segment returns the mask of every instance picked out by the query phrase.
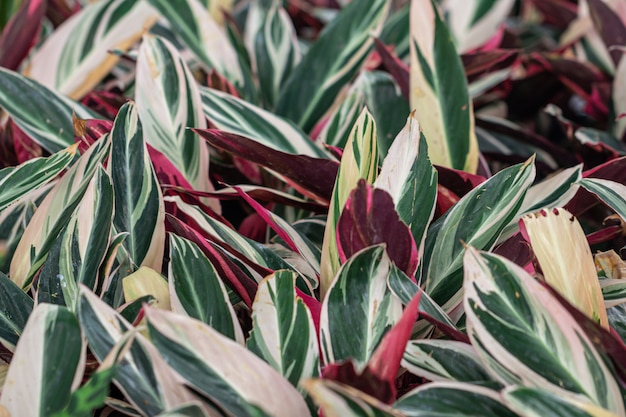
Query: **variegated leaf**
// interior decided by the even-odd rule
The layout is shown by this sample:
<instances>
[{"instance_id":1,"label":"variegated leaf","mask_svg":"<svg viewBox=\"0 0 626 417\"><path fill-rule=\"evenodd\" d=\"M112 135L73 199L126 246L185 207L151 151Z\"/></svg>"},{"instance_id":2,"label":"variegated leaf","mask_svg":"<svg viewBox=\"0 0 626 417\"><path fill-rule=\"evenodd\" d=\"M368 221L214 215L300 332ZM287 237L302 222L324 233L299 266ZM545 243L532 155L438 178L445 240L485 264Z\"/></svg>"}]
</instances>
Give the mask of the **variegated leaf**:
<instances>
[{"instance_id":1,"label":"variegated leaf","mask_svg":"<svg viewBox=\"0 0 626 417\"><path fill-rule=\"evenodd\" d=\"M0 342L5 347L14 351L15 346L27 323L27 321L33 309L33 300L19 287L4 274L0 271L0 307L0 337Z\"/></svg>"},{"instance_id":2,"label":"variegated leaf","mask_svg":"<svg viewBox=\"0 0 626 417\"><path fill-rule=\"evenodd\" d=\"M126 276L122 280L122 284L125 301L128 303L148 296L152 297L153 302L149 304L161 309L171 310L170 299L170 293L168 284L168 280L159 273L152 269L144 266L140 268L136 271Z\"/></svg>"},{"instance_id":3,"label":"variegated leaf","mask_svg":"<svg viewBox=\"0 0 626 417\"><path fill-rule=\"evenodd\" d=\"M74 158L76 154L77 145L73 145L46 158L38 158L32 159L16 167L8 167L0 170L0 212L8 206L16 201L23 196L39 188L58 175L64 169L65 169Z\"/></svg>"},{"instance_id":4,"label":"variegated leaf","mask_svg":"<svg viewBox=\"0 0 626 417\"><path fill-rule=\"evenodd\" d=\"M514 5L515 0L446 0L442 2L442 8L447 22L456 41L458 50L462 53L480 47L490 39L497 31L499 27L509 14Z\"/></svg>"},{"instance_id":5,"label":"variegated leaf","mask_svg":"<svg viewBox=\"0 0 626 417\"><path fill-rule=\"evenodd\" d=\"M425 291L449 313L462 302L462 260L465 244L487 250L494 245L502 231L517 213L527 190L533 182L535 175L534 159L530 158L526 163L513 166L501 171L468 193L445 214L431 225L426 236L424 259L424 278ZM459 317L451 317L456 321Z\"/></svg>"},{"instance_id":6,"label":"variegated leaf","mask_svg":"<svg viewBox=\"0 0 626 417\"><path fill-rule=\"evenodd\" d=\"M488 381L492 380L472 346L466 343L448 340L413 340L407 344L401 365L412 373L432 381L453 381L473 383Z\"/></svg>"},{"instance_id":7,"label":"variegated leaf","mask_svg":"<svg viewBox=\"0 0 626 417\"><path fill-rule=\"evenodd\" d=\"M584 402L562 397L540 389L514 386L503 391L503 397L513 410L526 417L617 417L618 415L607 410Z\"/></svg>"},{"instance_id":8,"label":"variegated leaf","mask_svg":"<svg viewBox=\"0 0 626 417\"><path fill-rule=\"evenodd\" d=\"M364 416L373 417L404 417L403 414L395 410L386 404L352 387L329 380L321 379L310 379L303 382L303 387L320 407L321 412L327 417L360 417Z\"/></svg>"},{"instance_id":9,"label":"variegated leaf","mask_svg":"<svg viewBox=\"0 0 626 417\"><path fill-rule=\"evenodd\" d=\"M407 417L419 417L436 416L441 417L478 416L519 417L516 413L510 410L502 401L498 392L487 388L467 383L457 382L436 382L423 385L409 392L394 403L394 408Z\"/></svg>"},{"instance_id":10,"label":"variegated leaf","mask_svg":"<svg viewBox=\"0 0 626 417\"><path fill-rule=\"evenodd\" d=\"M27 227L16 249L10 268L10 277L17 284L23 288L30 287L34 274L44 262L48 252L59 234L68 223L76 208L81 201L92 179L101 163L108 157L110 146L109 138L102 138L85 152L48 194L38 208Z\"/></svg>"},{"instance_id":11,"label":"variegated leaf","mask_svg":"<svg viewBox=\"0 0 626 417\"><path fill-rule=\"evenodd\" d=\"M615 211L622 219L626 221L626 186L614 181L596 178L584 178L577 182L588 191L593 193L609 207Z\"/></svg>"},{"instance_id":12,"label":"variegated leaf","mask_svg":"<svg viewBox=\"0 0 626 417\"><path fill-rule=\"evenodd\" d=\"M310 312L302 300L296 296L295 286L296 274L291 271L282 270L276 272L263 280L259 285L252 310L253 329L247 342L247 348L266 361L293 385L297 388L302 380L319 376L319 351L315 326Z\"/></svg>"},{"instance_id":13,"label":"variegated leaf","mask_svg":"<svg viewBox=\"0 0 626 417\"><path fill-rule=\"evenodd\" d=\"M360 178L371 184L374 182L378 173L378 153L376 127L375 123L370 113L364 109L352 129L350 136L343 153L340 166L331 199L324 236L321 259L320 291L322 299L333 281L340 266L336 237L336 230L337 222L350 193L356 186Z\"/></svg>"},{"instance_id":14,"label":"variegated leaf","mask_svg":"<svg viewBox=\"0 0 626 417\"><path fill-rule=\"evenodd\" d=\"M77 284L81 283L94 291L103 284L99 280L99 271L108 249L112 227L114 195L111 179L101 166L96 172L89 185L80 204L63 232L54 244L38 278L37 289L37 298L39 303L44 302L56 303L65 305L74 311L78 290Z\"/></svg>"},{"instance_id":15,"label":"variegated leaf","mask_svg":"<svg viewBox=\"0 0 626 417\"><path fill-rule=\"evenodd\" d=\"M48 304L40 304L32 313L21 337L10 365L0 400L0 405L12 416L49 416L64 408L70 397L72 389L77 387L81 380L85 363L85 352L78 322L74 314L64 307Z\"/></svg>"},{"instance_id":16,"label":"variegated leaf","mask_svg":"<svg viewBox=\"0 0 626 417\"><path fill-rule=\"evenodd\" d=\"M187 128L206 128L206 121L202 111L201 100L196 83L191 72L178 52L170 42L158 36L146 35L139 50L137 63L136 92L137 109L145 134L145 140L158 151L164 154L195 188L201 191L212 191L213 187L208 177L209 161L209 151L205 143ZM219 212L219 204L215 203L214 209Z\"/></svg>"},{"instance_id":17,"label":"variegated leaf","mask_svg":"<svg viewBox=\"0 0 626 417\"><path fill-rule=\"evenodd\" d=\"M374 184L375 188L381 188L389 193L393 199L400 218L408 225L418 247L419 256L421 257L426 236L426 230L434 215L437 192L437 172L429 161L427 145L414 111L408 118L405 126L393 142L383 162L381 170Z\"/></svg>"},{"instance_id":18,"label":"variegated leaf","mask_svg":"<svg viewBox=\"0 0 626 417\"><path fill-rule=\"evenodd\" d=\"M80 119L103 118L94 112L35 81L27 78L15 72L0 67L0 105L13 119L20 128L41 146L50 152L58 152L74 144L74 129L72 119L72 112Z\"/></svg>"},{"instance_id":19,"label":"variegated leaf","mask_svg":"<svg viewBox=\"0 0 626 417\"><path fill-rule=\"evenodd\" d=\"M111 132L111 155L109 166L115 193L115 206L114 227L117 232L129 232L122 244L124 249L136 267L147 266L157 271L161 270L165 242L164 207L163 198L147 149L141 122L138 116L138 109L131 103L127 103L119 110Z\"/></svg>"},{"instance_id":20,"label":"variegated leaf","mask_svg":"<svg viewBox=\"0 0 626 417\"><path fill-rule=\"evenodd\" d=\"M252 59L253 67L256 71L263 101L266 108L273 108L277 101L281 90L292 70L300 60L300 53L295 29L286 11L279 0L264 0L251 3L247 16L245 37L244 41Z\"/></svg>"},{"instance_id":21,"label":"variegated leaf","mask_svg":"<svg viewBox=\"0 0 626 417\"><path fill-rule=\"evenodd\" d=\"M395 53L400 60L408 62L410 55L410 6L408 2L405 5L398 9L390 15L385 24L380 35L380 40L387 45L393 45Z\"/></svg>"},{"instance_id":22,"label":"variegated leaf","mask_svg":"<svg viewBox=\"0 0 626 417\"><path fill-rule=\"evenodd\" d=\"M549 291L520 267L499 256L476 250L470 247L465 253L465 298L464 303L469 335L480 356L493 375L505 384L519 384L529 387L535 387L562 397L595 404L621 415L625 412L619 385L604 360L580 325Z\"/></svg>"},{"instance_id":23,"label":"variegated leaf","mask_svg":"<svg viewBox=\"0 0 626 417\"><path fill-rule=\"evenodd\" d=\"M387 287L387 279L391 264L383 246L373 246L358 252L341 267L333 284L329 289L323 303L320 321L320 340L323 358L325 364L346 360L351 358L359 369L365 367L384 335L395 325L402 315L402 304Z\"/></svg>"},{"instance_id":24,"label":"variegated leaf","mask_svg":"<svg viewBox=\"0 0 626 417\"><path fill-rule=\"evenodd\" d=\"M135 334L135 340L128 351L122 357L114 381L126 397L142 415L155 415L167 409L189 402L195 398L183 384L180 379L165 363L153 345L139 334ZM135 331L132 325L85 287L81 287L79 293L78 314L82 329L89 344L90 349L99 361L103 362L115 346L127 336L128 332Z\"/></svg>"},{"instance_id":25,"label":"variegated leaf","mask_svg":"<svg viewBox=\"0 0 626 417\"><path fill-rule=\"evenodd\" d=\"M245 342L242 330L234 310L230 302L225 286L216 270L195 243L170 233L170 247L169 282L173 311L178 313L182 313L199 320L207 324L225 336L242 344Z\"/></svg>"},{"instance_id":26,"label":"variegated leaf","mask_svg":"<svg viewBox=\"0 0 626 417\"><path fill-rule=\"evenodd\" d=\"M237 343L227 338L203 323L191 318L157 309L146 308L146 316L150 338L167 361L193 388L209 398L213 403L230 414L243 417L265 415L278 417L305 416L309 414L305 401L293 386L269 365Z\"/></svg>"},{"instance_id":27,"label":"variegated leaf","mask_svg":"<svg viewBox=\"0 0 626 417\"><path fill-rule=\"evenodd\" d=\"M245 77L239 62L237 51L229 41L226 31L218 22L218 15L221 22L221 11L215 1L210 1L210 8L214 8L213 14L201 0L181 0L174 2L167 0L148 0L167 20L175 31L208 71L213 68L237 87L242 88L245 83Z\"/></svg>"},{"instance_id":28,"label":"variegated leaf","mask_svg":"<svg viewBox=\"0 0 626 417\"><path fill-rule=\"evenodd\" d=\"M41 202L47 194L53 187L55 183L51 182L35 191L28 194L18 202L9 206L4 210L0 212L0 237L2 244L0 247L0 271L9 271L11 262L15 251L24 232L35 212L37 208L37 204L41 204Z\"/></svg>"},{"instance_id":29,"label":"variegated leaf","mask_svg":"<svg viewBox=\"0 0 626 417\"><path fill-rule=\"evenodd\" d=\"M427 141L431 160L434 164L475 173L478 165L478 145L474 128L473 106L469 96L466 78L460 58L457 53L450 33L443 20L436 3L432 0L411 0L411 41L410 98L411 108L416 110L416 116L420 123Z\"/></svg>"},{"instance_id":30,"label":"variegated leaf","mask_svg":"<svg viewBox=\"0 0 626 417\"><path fill-rule=\"evenodd\" d=\"M355 0L348 5L329 23L292 73L282 90L276 106L276 113L293 121L306 132L310 131L318 120L326 113L341 90L360 70L373 45L372 37L379 34L388 11L390 3L384 0Z\"/></svg>"},{"instance_id":31,"label":"variegated leaf","mask_svg":"<svg viewBox=\"0 0 626 417\"><path fill-rule=\"evenodd\" d=\"M329 158L328 154L323 150L303 132L291 122L243 100L211 88L200 87L203 110L206 117L219 129L253 139L264 145L284 152L322 158Z\"/></svg>"},{"instance_id":32,"label":"variegated leaf","mask_svg":"<svg viewBox=\"0 0 626 417\"><path fill-rule=\"evenodd\" d=\"M75 99L79 99L94 88L110 72L119 58L108 51L113 50L126 51L141 38L142 34L157 20L158 13L144 1L128 0L107 0L84 7L61 25L35 53L26 72L31 77L49 88L56 90Z\"/></svg>"},{"instance_id":33,"label":"variegated leaf","mask_svg":"<svg viewBox=\"0 0 626 417\"><path fill-rule=\"evenodd\" d=\"M600 279L600 285L604 302L604 304L607 309L621 304L626 303L626 279Z\"/></svg>"}]
</instances>

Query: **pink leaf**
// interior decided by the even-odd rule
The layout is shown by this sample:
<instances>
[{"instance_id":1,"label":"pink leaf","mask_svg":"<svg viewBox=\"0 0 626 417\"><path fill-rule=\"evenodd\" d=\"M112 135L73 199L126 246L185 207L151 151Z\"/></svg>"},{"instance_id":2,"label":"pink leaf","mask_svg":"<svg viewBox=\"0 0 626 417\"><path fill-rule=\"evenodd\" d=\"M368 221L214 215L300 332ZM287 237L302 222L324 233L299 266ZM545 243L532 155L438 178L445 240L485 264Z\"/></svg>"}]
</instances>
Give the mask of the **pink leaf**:
<instances>
[{"instance_id":1,"label":"pink leaf","mask_svg":"<svg viewBox=\"0 0 626 417\"><path fill-rule=\"evenodd\" d=\"M2 32L0 39L0 66L13 70L17 70L23 60L28 54L31 48L36 44L39 34L43 17L46 9L46 0L25 0L18 11L10 20Z\"/></svg>"}]
</instances>

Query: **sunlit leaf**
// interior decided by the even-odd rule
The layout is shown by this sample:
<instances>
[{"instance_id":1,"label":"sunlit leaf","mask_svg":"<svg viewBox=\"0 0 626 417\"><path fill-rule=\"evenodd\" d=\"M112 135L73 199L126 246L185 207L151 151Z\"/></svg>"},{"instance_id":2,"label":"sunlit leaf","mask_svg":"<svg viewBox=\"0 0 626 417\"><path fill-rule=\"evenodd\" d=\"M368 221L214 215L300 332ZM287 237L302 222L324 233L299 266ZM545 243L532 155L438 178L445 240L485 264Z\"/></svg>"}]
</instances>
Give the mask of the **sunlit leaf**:
<instances>
[{"instance_id":1,"label":"sunlit leaf","mask_svg":"<svg viewBox=\"0 0 626 417\"><path fill-rule=\"evenodd\" d=\"M153 296L156 302L156 307L168 310L170 309L170 294L167 280L157 272L148 267L141 267L136 271L129 275L123 278L122 282L125 300L129 302L148 295Z\"/></svg>"}]
</instances>

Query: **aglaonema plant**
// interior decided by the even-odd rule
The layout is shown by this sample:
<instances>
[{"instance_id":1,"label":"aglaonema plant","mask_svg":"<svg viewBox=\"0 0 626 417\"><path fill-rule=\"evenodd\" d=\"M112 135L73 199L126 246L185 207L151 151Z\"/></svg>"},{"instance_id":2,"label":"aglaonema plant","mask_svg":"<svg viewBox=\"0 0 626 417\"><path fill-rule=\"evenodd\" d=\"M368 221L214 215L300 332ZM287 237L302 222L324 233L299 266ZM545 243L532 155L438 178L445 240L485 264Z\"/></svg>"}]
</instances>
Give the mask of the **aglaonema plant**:
<instances>
[{"instance_id":1,"label":"aglaonema plant","mask_svg":"<svg viewBox=\"0 0 626 417\"><path fill-rule=\"evenodd\" d=\"M625 159L620 118L624 65L616 51L624 29L624 7L593 0L577 6L567 2L470 2L413 0L400 9L387 0L281 2L118 0L83 2L23 0L0 9L0 239L0 415L21 416L430 416L625 416L626 267L619 256L626 217ZM554 39L534 45L535 37L547 36L544 23L562 31L562 44L547 52ZM535 87L539 79L551 87L542 96ZM542 128L548 119L560 137Z\"/></svg>"}]
</instances>

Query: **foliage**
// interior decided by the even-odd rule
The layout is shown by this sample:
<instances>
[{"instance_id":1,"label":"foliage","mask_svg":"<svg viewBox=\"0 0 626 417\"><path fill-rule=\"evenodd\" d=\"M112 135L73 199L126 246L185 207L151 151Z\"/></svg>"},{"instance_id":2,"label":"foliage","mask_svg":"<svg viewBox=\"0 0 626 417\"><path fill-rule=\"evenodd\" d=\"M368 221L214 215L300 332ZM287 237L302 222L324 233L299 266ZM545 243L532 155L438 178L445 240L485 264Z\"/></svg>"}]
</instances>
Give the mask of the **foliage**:
<instances>
[{"instance_id":1,"label":"foliage","mask_svg":"<svg viewBox=\"0 0 626 417\"><path fill-rule=\"evenodd\" d=\"M1 0L0 6L0 416L484 416L626 416L626 264L619 255L626 247L626 104L626 1L448 0L359 0L243 1L221 0Z\"/></svg>"}]
</instances>

